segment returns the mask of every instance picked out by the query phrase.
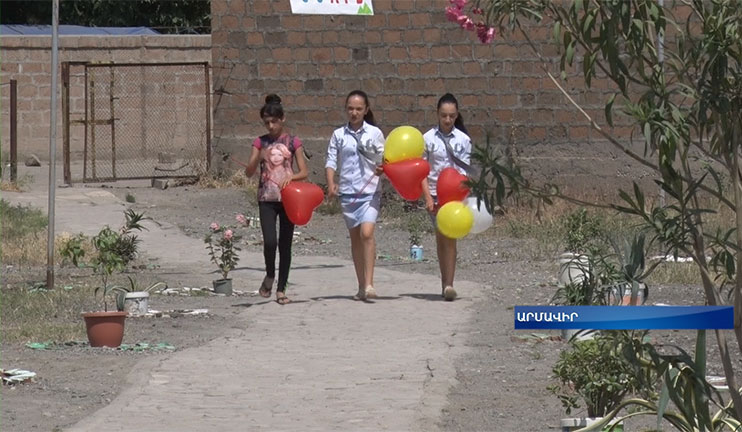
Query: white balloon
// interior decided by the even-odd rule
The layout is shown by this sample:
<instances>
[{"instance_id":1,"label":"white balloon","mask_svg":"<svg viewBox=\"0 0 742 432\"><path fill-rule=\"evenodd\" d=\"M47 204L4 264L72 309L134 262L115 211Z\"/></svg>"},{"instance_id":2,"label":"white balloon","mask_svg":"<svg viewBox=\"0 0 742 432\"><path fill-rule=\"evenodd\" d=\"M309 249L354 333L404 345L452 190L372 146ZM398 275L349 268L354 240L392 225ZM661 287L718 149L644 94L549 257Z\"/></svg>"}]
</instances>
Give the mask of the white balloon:
<instances>
[{"instance_id":1,"label":"white balloon","mask_svg":"<svg viewBox=\"0 0 742 432\"><path fill-rule=\"evenodd\" d=\"M474 220L473 225L470 231L471 234L477 234L485 231L493 224L493 217L486 209L484 201L481 202L478 208L477 203L477 197L471 196L466 198L464 202L466 206L470 208L474 216Z\"/></svg>"}]
</instances>

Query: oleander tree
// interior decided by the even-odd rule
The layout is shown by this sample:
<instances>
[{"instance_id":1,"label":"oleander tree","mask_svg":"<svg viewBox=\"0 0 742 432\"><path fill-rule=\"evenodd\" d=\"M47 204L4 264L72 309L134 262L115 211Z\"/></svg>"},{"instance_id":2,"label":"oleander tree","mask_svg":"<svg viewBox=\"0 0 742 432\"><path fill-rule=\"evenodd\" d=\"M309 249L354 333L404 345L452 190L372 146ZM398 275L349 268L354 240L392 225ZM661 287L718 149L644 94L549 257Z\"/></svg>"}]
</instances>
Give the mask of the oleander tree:
<instances>
[{"instance_id":1,"label":"oleander tree","mask_svg":"<svg viewBox=\"0 0 742 432\"><path fill-rule=\"evenodd\" d=\"M655 172L657 184L666 195L665 201L644 198L655 194L635 182L631 191L618 191L622 204L612 206L622 212L635 216L671 254L692 257L700 275L707 305L734 305L734 331L715 330L715 335L729 389L741 389L733 366L740 360L731 356L729 346L736 338L737 348L742 351L742 211L742 30L742 0L665 0L663 5L654 0L452 0L445 14L466 29L476 31L483 42L489 42L496 32L503 39L518 34L541 62L543 72L581 114L592 129L636 163ZM513 191L526 191L546 199L567 198L555 185L532 183L487 144L478 146L473 156L483 170L472 186L490 210ZM587 89L597 80L610 82L612 94L606 101L603 118L594 118L574 100L563 84L569 72L580 71ZM550 26L561 56L557 73L541 51L544 46L534 42L528 34L534 24ZM621 113L629 119L643 143L638 149L612 133L614 113ZM732 405L727 412L738 421L742 419L742 398L739 391L732 391ZM719 222L718 212L732 216Z\"/></svg>"}]
</instances>

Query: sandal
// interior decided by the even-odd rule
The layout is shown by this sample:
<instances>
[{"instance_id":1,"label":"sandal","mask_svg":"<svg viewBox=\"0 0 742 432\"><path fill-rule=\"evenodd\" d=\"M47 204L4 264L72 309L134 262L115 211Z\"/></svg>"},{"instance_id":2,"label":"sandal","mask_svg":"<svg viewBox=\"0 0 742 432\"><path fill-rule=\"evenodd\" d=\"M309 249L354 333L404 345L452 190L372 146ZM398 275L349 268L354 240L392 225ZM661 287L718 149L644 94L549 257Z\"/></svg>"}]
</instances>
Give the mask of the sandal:
<instances>
[{"instance_id":1,"label":"sandal","mask_svg":"<svg viewBox=\"0 0 742 432\"><path fill-rule=\"evenodd\" d=\"M358 291L353 297L354 300L359 301L365 301L366 299L366 292L364 288L359 287Z\"/></svg>"},{"instance_id":2,"label":"sandal","mask_svg":"<svg viewBox=\"0 0 742 432\"><path fill-rule=\"evenodd\" d=\"M457 297L457 293L456 292L452 286L447 286L443 289L442 296L443 296L445 301L452 301Z\"/></svg>"},{"instance_id":3,"label":"sandal","mask_svg":"<svg viewBox=\"0 0 742 432\"><path fill-rule=\"evenodd\" d=\"M273 278L269 278L266 276L261 284L261 285L258 292L261 296L265 298L269 298L271 296L273 283L274 279Z\"/></svg>"},{"instance_id":4,"label":"sandal","mask_svg":"<svg viewBox=\"0 0 742 432\"><path fill-rule=\"evenodd\" d=\"M370 285L365 288L365 297L368 299L374 299L378 298L378 296L373 286Z\"/></svg>"},{"instance_id":5,"label":"sandal","mask_svg":"<svg viewBox=\"0 0 742 432\"><path fill-rule=\"evenodd\" d=\"M285 305L291 302L291 300L287 297L286 297L284 293L280 291L278 291L277 294L276 302L281 305Z\"/></svg>"}]
</instances>

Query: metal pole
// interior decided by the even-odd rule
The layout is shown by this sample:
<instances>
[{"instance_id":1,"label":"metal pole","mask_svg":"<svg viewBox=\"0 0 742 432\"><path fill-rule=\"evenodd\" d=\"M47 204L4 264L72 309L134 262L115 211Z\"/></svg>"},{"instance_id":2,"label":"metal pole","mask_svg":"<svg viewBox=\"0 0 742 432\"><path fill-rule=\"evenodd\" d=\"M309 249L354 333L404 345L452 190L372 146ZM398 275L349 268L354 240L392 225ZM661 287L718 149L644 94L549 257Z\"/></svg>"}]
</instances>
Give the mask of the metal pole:
<instances>
[{"instance_id":1,"label":"metal pole","mask_svg":"<svg viewBox=\"0 0 742 432\"><path fill-rule=\"evenodd\" d=\"M206 172L209 173L211 166L211 155L212 151L211 144L211 96L210 75L209 62L204 62L205 82L205 92L206 100L205 98L206 110Z\"/></svg>"},{"instance_id":2,"label":"metal pole","mask_svg":"<svg viewBox=\"0 0 742 432\"><path fill-rule=\"evenodd\" d=\"M65 185L71 185L71 170L70 147L70 95L69 91L70 83L70 62L62 62L62 108L63 130L63 176Z\"/></svg>"},{"instance_id":3,"label":"metal pole","mask_svg":"<svg viewBox=\"0 0 742 432\"><path fill-rule=\"evenodd\" d=\"M658 45L658 61L661 71L664 71L664 36L658 31L657 35ZM660 206L664 207L666 203L666 194L664 189L660 188L660 192L659 196L660 202ZM658 0L658 4L661 9L664 7L664 0Z\"/></svg>"},{"instance_id":4,"label":"metal pole","mask_svg":"<svg viewBox=\"0 0 742 432\"><path fill-rule=\"evenodd\" d=\"M52 51L51 80L50 133L49 156L48 223L47 267L46 289L54 289L54 260L55 216L56 168L56 125L57 101L58 48L59 1L60 0L53 0L52 23Z\"/></svg>"},{"instance_id":5,"label":"metal pole","mask_svg":"<svg viewBox=\"0 0 742 432\"><path fill-rule=\"evenodd\" d=\"M10 82L10 162L10 181L14 184L17 180L17 80L13 79Z\"/></svg>"}]
</instances>

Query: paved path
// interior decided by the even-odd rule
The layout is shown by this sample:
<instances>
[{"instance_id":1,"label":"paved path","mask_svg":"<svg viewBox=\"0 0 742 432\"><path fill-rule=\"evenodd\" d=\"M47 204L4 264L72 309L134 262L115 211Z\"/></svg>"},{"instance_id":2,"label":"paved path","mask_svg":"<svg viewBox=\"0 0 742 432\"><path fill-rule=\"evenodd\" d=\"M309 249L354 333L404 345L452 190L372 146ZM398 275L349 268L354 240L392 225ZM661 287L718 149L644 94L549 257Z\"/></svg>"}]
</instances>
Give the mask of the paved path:
<instances>
[{"instance_id":1,"label":"paved path","mask_svg":"<svg viewBox=\"0 0 742 432\"><path fill-rule=\"evenodd\" d=\"M295 303L283 306L259 297L235 298L235 303L247 306L235 319L246 321L246 330L229 329L225 335L201 347L183 350L157 360L145 360L130 377L130 384L111 404L67 430L72 431L213 431L361 431L365 430L414 431L436 430L448 391L455 381L454 360L463 354L464 330L471 306L481 295L477 284L462 282L456 285L463 297L453 303L443 302L437 294L440 286L436 275L405 274L377 267L376 286L381 298L373 302L356 302L350 298L355 289L355 276L350 261L320 257L297 257L294 262L289 293ZM122 223L124 205L106 190L68 187L57 192L57 231L94 233L104 222L116 227ZM201 240L189 238L172 226L149 224L150 230L142 235L142 247L149 255L161 257L164 262L192 263L194 273L209 272ZM5 194L7 200L46 207L45 194ZM245 262L262 260L257 254L247 254Z\"/></svg>"}]
</instances>

